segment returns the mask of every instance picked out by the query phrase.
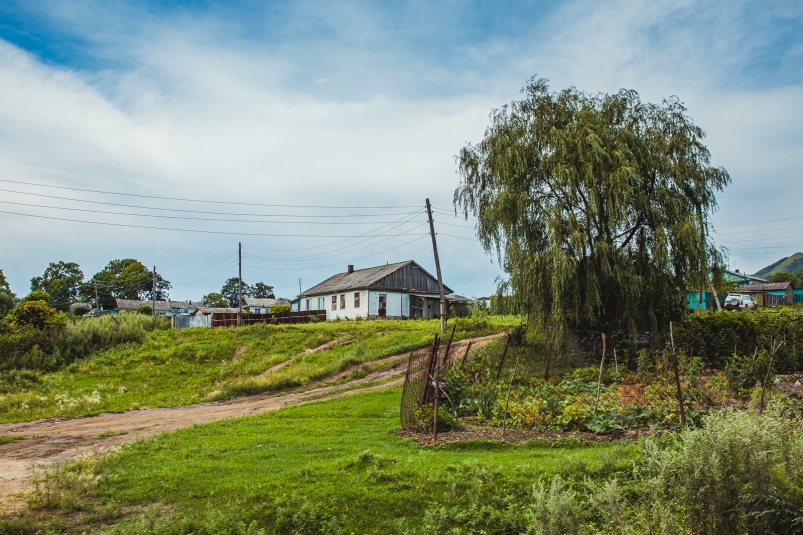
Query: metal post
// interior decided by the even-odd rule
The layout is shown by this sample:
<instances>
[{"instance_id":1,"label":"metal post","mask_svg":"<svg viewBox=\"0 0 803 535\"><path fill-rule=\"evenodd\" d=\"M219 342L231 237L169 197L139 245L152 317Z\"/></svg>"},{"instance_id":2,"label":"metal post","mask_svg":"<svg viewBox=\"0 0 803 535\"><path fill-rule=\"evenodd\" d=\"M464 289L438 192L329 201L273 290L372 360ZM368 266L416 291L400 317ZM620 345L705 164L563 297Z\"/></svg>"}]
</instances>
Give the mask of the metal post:
<instances>
[{"instance_id":1,"label":"metal post","mask_svg":"<svg viewBox=\"0 0 803 535\"><path fill-rule=\"evenodd\" d=\"M606 352L606 334L602 332L601 336L602 340L602 355L599 372L597 391L596 397L593 410L594 414L596 414L598 403L600 398L601 390L601 383L604 367Z\"/></svg>"},{"instance_id":2,"label":"metal post","mask_svg":"<svg viewBox=\"0 0 803 535\"><path fill-rule=\"evenodd\" d=\"M510 335L509 332L506 336L506 343L503 352L502 357L501 357L495 380L498 380L501 373L501 372L508 348L510 339Z\"/></svg>"},{"instance_id":3,"label":"metal post","mask_svg":"<svg viewBox=\"0 0 803 535\"><path fill-rule=\"evenodd\" d=\"M513 372L509 383L509 387L507 393L505 407L503 417L503 426L502 435L504 439L506 430L506 423L509 405L509 399L512 389L512 383L515 377L517 370L519 359L519 353L517 353L516 361L515 363Z\"/></svg>"},{"instance_id":4,"label":"metal post","mask_svg":"<svg viewBox=\"0 0 803 535\"><path fill-rule=\"evenodd\" d=\"M438 253L431 207L428 197L426 200L426 207L429 221L430 231L432 242L438 282L439 287L440 305L440 329L441 333L444 333L446 328L446 303L444 290L441 273Z\"/></svg>"},{"instance_id":5,"label":"metal post","mask_svg":"<svg viewBox=\"0 0 803 535\"><path fill-rule=\"evenodd\" d=\"M440 394L439 387L440 371L438 350L436 348L435 355L434 398L433 434L432 443L437 445L438 421L439 396Z\"/></svg>"},{"instance_id":6,"label":"metal post","mask_svg":"<svg viewBox=\"0 0 803 535\"><path fill-rule=\"evenodd\" d=\"M152 290L152 316L155 317L155 303L156 281L156 266L154 266L153 269Z\"/></svg>"},{"instance_id":7,"label":"metal post","mask_svg":"<svg viewBox=\"0 0 803 535\"><path fill-rule=\"evenodd\" d=\"M239 241L238 254L239 271L238 280L238 314L237 325L240 326L242 325L242 264L242 245Z\"/></svg>"}]
</instances>

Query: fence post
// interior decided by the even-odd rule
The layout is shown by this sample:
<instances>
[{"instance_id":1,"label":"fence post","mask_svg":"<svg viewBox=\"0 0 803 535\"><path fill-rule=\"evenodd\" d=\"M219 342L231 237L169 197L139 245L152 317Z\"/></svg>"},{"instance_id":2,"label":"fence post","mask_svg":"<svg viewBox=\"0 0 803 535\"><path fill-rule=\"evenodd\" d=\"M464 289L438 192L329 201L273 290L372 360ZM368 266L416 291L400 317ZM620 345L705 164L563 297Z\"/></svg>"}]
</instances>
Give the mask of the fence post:
<instances>
[{"instance_id":1,"label":"fence post","mask_svg":"<svg viewBox=\"0 0 803 535\"><path fill-rule=\"evenodd\" d=\"M597 393L593 409L593 413L596 414L598 404L601 392L601 383L605 360L606 352L606 333L601 333L602 341L602 355L599 372L598 381Z\"/></svg>"},{"instance_id":2,"label":"fence post","mask_svg":"<svg viewBox=\"0 0 803 535\"><path fill-rule=\"evenodd\" d=\"M463 357L461 361L460 367L462 368L465 362L470 350L472 343L471 339L468 343L466 350Z\"/></svg>"},{"instance_id":3,"label":"fence post","mask_svg":"<svg viewBox=\"0 0 803 535\"><path fill-rule=\"evenodd\" d=\"M673 367L680 413L681 417L681 423L682 427L686 428L686 421L685 412L679 375L678 363L677 359L673 333L673 323L670 321L670 336L672 349L671 354L671 363Z\"/></svg>"},{"instance_id":4,"label":"fence post","mask_svg":"<svg viewBox=\"0 0 803 535\"><path fill-rule=\"evenodd\" d=\"M439 377L440 379L439 353L436 348L435 355L434 398L433 430L433 436L432 441L433 445L437 445L438 421L439 395Z\"/></svg>"},{"instance_id":5,"label":"fence post","mask_svg":"<svg viewBox=\"0 0 803 535\"><path fill-rule=\"evenodd\" d=\"M456 326L456 322L453 326L448 342L446 348L445 357L444 355L443 364L445 367L448 362L450 350L455 332Z\"/></svg>"},{"instance_id":6,"label":"fence post","mask_svg":"<svg viewBox=\"0 0 803 535\"><path fill-rule=\"evenodd\" d=\"M496 376L496 380L498 380L501 373L501 372L506 355L508 348L510 339L510 335L511 334L507 333L506 338L506 342L502 357L501 357L498 369Z\"/></svg>"},{"instance_id":7,"label":"fence post","mask_svg":"<svg viewBox=\"0 0 803 535\"><path fill-rule=\"evenodd\" d=\"M513 372L511 376L507 393L504 413L503 418L503 430L502 436L505 437L506 431L506 421L508 412L509 402L509 398L511 393L512 387L512 383L516 374L519 360L520 352L517 352L516 362L515 363Z\"/></svg>"}]
</instances>

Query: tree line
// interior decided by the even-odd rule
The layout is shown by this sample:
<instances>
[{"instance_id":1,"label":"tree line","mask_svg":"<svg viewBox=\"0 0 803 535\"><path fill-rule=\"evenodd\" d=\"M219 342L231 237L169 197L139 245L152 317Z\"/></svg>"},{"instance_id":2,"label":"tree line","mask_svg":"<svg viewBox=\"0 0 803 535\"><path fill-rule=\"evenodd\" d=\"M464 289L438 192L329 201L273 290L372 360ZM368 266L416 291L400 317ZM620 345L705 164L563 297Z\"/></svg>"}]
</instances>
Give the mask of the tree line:
<instances>
[{"instance_id":1,"label":"tree line","mask_svg":"<svg viewBox=\"0 0 803 535\"><path fill-rule=\"evenodd\" d=\"M19 304L25 301L45 301L50 306L58 310L69 311L72 303L87 303L92 308L102 308L106 310L116 308L116 299L145 300L153 298L160 300L169 299L169 292L172 287L171 283L159 273L151 271L142 263L135 259L114 259L87 280L78 263L61 261L49 263L41 276L31 278L30 293L21 300L11 289L6 277L0 268L0 317L8 314ZM212 292L204 296L201 302L208 307L238 307L238 278L233 277L224 282L220 292ZM243 282L242 297L275 298L273 286L260 282L251 285Z\"/></svg>"}]
</instances>

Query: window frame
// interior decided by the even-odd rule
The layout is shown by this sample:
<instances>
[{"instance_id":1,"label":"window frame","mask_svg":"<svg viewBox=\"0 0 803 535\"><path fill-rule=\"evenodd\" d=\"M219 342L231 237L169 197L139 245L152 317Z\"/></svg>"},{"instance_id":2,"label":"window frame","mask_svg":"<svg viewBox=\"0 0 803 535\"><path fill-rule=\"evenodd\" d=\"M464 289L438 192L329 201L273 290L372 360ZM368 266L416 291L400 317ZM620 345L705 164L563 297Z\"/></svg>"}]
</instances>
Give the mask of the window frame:
<instances>
[{"instance_id":1,"label":"window frame","mask_svg":"<svg viewBox=\"0 0 803 535\"><path fill-rule=\"evenodd\" d=\"M354 308L359 310L360 306L361 296L360 297L361 292L355 292L354 295Z\"/></svg>"},{"instance_id":2,"label":"window frame","mask_svg":"<svg viewBox=\"0 0 803 535\"><path fill-rule=\"evenodd\" d=\"M337 295L333 295L332 298L332 302L331 309L332 311L336 311L337 309Z\"/></svg>"},{"instance_id":3,"label":"window frame","mask_svg":"<svg viewBox=\"0 0 803 535\"><path fill-rule=\"evenodd\" d=\"M340 309L343 310L346 308L346 294L340 294Z\"/></svg>"}]
</instances>

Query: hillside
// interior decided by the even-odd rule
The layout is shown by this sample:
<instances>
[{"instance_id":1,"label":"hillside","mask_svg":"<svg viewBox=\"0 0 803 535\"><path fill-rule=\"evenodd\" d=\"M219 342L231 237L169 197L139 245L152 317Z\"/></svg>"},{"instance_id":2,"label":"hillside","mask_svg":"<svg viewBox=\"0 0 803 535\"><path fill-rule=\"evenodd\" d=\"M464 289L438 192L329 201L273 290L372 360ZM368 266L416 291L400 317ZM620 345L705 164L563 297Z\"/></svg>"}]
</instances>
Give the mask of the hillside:
<instances>
[{"instance_id":1,"label":"hillside","mask_svg":"<svg viewBox=\"0 0 803 535\"><path fill-rule=\"evenodd\" d=\"M796 272L798 268L803 267L803 253L798 252L790 256L783 258L763 268L755 273L755 276L766 278L771 277L774 273L786 271L792 273Z\"/></svg>"}]
</instances>

